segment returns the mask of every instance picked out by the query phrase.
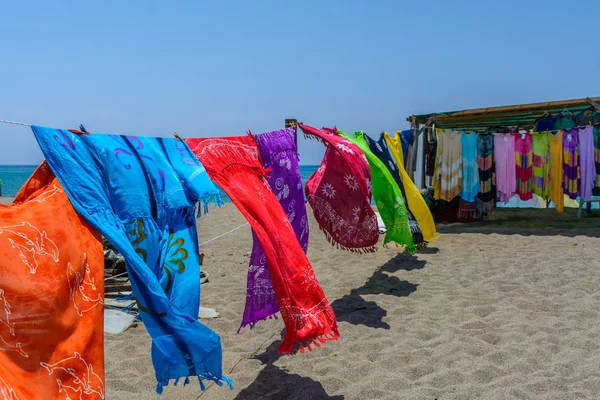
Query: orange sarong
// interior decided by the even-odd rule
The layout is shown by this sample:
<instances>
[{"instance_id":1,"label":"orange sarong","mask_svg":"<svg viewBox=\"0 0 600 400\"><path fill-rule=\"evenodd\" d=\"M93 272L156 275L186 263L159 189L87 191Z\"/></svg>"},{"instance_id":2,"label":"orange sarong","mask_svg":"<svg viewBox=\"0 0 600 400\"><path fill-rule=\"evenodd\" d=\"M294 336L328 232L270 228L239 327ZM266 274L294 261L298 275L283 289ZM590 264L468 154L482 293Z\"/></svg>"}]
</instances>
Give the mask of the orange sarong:
<instances>
[{"instance_id":1,"label":"orange sarong","mask_svg":"<svg viewBox=\"0 0 600 400\"><path fill-rule=\"evenodd\" d=\"M94 230L75 212L61 186L45 162L44 162L21 189L12 205L0 205L0 399L20 400L87 399L104 399L103 299L104 295L103 268L103 251L100 235Z\"/></svg>"}]
</instances>

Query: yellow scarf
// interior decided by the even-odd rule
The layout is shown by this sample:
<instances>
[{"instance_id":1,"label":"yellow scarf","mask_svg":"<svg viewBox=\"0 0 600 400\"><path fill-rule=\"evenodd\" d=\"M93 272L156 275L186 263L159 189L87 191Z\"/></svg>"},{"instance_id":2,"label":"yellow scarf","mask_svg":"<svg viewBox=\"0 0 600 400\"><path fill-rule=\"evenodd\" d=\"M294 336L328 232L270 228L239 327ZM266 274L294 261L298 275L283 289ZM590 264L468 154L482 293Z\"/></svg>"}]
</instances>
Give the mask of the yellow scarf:
<instances>
[{"instance_id":1,"label":"yellow scarf","mask_svg":"<svg viewBox=\"0 0 600 400\"><path fill-rule=\"evenodd\" d=\"M386 131L384 137L390 148L392 155L398 166L401 178L406 194L408 205L422 231L423 235L425 241L430 242L436 240L438 236L432 215L423 197L409 176L404 167L404 163L400 139L400 135L397 131L395 138L391 138Z\"/></svg>"}]
</instances>

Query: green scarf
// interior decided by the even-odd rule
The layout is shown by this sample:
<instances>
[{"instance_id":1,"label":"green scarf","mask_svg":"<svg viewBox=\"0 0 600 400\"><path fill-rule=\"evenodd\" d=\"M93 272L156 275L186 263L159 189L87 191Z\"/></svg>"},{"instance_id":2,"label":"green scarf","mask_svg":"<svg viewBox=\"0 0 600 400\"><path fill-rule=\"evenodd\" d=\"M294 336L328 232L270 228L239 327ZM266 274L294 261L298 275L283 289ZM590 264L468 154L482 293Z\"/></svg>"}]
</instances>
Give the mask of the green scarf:
<instances>
[{"instance_id":1,"label":"green scarf","mask_svg":"<svg viewBox=\"0 0 600 400\"><path fill-rule=\"evenodd\" d=\"M405 203L404 199L398 186L388 169L378 157L371 152L362 131L358 131L352 136L348 135L343 132L338 130L339 134L352 142L358 146L367 158L371 172L373 196L379 212L387 230L384 242L384 248L388 242L394 242L404 247L404 249L410 253L414 253L416 249L412 236Z\"/></svg>"}]
</instances>

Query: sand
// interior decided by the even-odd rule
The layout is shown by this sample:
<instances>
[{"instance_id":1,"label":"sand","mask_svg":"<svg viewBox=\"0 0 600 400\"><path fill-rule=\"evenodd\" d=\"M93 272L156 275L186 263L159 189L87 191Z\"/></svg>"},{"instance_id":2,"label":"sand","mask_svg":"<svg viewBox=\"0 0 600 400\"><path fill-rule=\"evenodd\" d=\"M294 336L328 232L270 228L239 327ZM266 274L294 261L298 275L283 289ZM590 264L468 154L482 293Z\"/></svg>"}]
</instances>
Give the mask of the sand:
<instances>
[{"instance_id":1,"label":"sand","mask_svg":"<svg viewBox=\"0 0 600 400\"><path fill-rule=\"evenodd\" d=\"M599 306L600 268L600 212L577 220L573 209L560 216L552 210L496 210L488 222L439 226L440 239L423 252L413 256L382 248L375 254L357 255L332 248L311 218L310 260L339 320L341 338L310 353L279 357L276 352L284 325L281 320L270 320L236 334L243 312L248 257L252 242L248 225L203 247L210 282L202 286L202 306L217 308L221 318L203 321L222 337L224 373L235 380L235 392L211 384L203 394L196 380L191 385L166 388L162 399L441 399L597 399L600 392L600 341ZM106 335L106 382L108 399L156 399L149 337L142 324L119 335ZM232 205L219 208L198 220L200 244L246 222Z\"/></svg>"}]
</instances>

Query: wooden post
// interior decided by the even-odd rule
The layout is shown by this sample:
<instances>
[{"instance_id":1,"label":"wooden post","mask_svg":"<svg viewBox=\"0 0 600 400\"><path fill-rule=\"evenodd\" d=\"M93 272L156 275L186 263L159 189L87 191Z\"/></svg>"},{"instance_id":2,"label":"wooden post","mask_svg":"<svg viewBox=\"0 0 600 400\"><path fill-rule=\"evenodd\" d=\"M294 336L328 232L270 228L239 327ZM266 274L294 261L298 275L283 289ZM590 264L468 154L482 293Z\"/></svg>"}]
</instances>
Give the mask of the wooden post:
<instances>
[{"instance_id":1,"label":"wooden post","mask_svg":"<svg viewBox=\"0 0 600 400\"><path fill-rule=\"evenodd\" d=\"M296 148L298 147L297 134L297 119L285 119L285 123L284 127L286 128L290 128L290 127L294 128L295 134L294 133L294 137L296 144Z\"/></svg>"}]
</instances>

